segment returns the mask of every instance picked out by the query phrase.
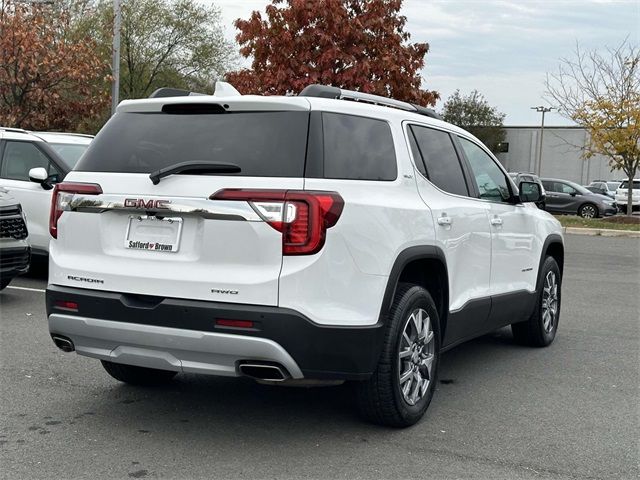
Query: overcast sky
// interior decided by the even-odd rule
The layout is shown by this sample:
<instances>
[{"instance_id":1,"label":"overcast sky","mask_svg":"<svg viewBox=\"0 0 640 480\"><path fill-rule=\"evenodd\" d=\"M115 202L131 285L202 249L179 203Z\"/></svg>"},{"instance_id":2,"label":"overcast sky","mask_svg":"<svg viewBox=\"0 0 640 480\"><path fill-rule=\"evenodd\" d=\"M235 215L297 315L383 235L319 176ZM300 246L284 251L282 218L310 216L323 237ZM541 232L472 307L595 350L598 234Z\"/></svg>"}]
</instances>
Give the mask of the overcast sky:
<instances>
[{"instance_id":1,"label":"overcast sky","mask_svg":"<svg viewBox=\"0 0 640 480\"><path fill-rule=\"evenodd\" d=\"M407 29L411 34L413 42L429 42L430 48L422 74L425 87L439 91L444 100L458 88L465 94L476 88L487 97L488 101L507 114L505 125L533 125L539 123L540 117L529 107L543 103L542 97L546 72L551 71L557 66L559 58L571 55L577 40L584 48L598 48L618 45L627 36L635 43L640 43L640 0L522 0L518 1L502 0L405 0L402 12L407 18ZM233 40L236 32L232 24L236 18L247 18L252 10L259 10L263 13L268 0L203 0L220 7L227 36ZM567 124L566 120L552 112L546 117L549 124ZM442 99L435 108L442 108Z\"/></svg>"}]
</instances>

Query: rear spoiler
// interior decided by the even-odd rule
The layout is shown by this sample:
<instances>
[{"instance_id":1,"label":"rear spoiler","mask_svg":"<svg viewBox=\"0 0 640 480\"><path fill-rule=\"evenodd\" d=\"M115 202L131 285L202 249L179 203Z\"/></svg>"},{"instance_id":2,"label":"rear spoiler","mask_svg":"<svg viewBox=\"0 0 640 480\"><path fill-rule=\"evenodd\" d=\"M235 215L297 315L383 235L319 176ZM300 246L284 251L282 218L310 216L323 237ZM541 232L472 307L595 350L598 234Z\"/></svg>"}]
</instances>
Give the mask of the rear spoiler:
<instances>
[{"instance_id":1,"label":"rear spoiler","mask_svg":"<svg viewBox=\"0 0 640 480\"><path fill-rule=\"evenodd\" d=\"M148 98L164 98L171 97L194 96L205 96L205 93L194 92L187 90L168 87L162 87L154 91ZM213 96L225 97L232 96L240 96L241 94L230 84L226 82L218 81L215 84L215 88Z\"/></svg>"}]
</instances>

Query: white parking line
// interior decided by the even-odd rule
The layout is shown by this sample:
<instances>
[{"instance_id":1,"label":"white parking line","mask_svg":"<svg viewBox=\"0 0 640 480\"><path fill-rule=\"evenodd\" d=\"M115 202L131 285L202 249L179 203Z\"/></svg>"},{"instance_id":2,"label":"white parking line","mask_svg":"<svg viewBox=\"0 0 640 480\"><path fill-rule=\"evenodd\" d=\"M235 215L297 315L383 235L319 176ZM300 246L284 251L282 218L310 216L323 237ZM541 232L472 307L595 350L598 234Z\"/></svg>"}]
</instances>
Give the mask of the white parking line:
<instances>
[{"instance_id":1,"label":"white parking line","mask_svg":"<svg viewBox=\"0 0 640 480\"><path fill-rule=\"evenodd\" d=\"M37 292L45 293L47 291L44 289L40 289L24 287L16 286L8 286L5 288L12 289Z\"/></svg>"}]
</instances>

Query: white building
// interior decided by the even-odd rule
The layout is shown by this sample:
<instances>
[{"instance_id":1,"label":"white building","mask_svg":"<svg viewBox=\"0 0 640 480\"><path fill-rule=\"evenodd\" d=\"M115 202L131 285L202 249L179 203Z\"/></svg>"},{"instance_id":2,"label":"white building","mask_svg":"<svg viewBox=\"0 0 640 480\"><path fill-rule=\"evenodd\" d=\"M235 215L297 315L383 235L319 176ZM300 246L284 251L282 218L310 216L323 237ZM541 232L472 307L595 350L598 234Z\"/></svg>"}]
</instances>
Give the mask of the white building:
<instances>
[{"instance_id":1,"label":"white building","mask_svg":"<svg viewBox=\"0 0 640 480\"><path fill-rule=\"evenodd\" d=\"M611 172L607 158L599 155L588 159L583 158L581 149L588 143L588 134L583 128L575 126L561 127L544 127L541 169L537 165L539 148L540 128L532 126L505 126L506 136L504 148L505 152L498 153L497 157L510 172L534 172L543 177L559 178L573 181L583 185L597 179L610 180L619 180L625 177L624 173L619 170Z\"/></svg>"}]
</instances>

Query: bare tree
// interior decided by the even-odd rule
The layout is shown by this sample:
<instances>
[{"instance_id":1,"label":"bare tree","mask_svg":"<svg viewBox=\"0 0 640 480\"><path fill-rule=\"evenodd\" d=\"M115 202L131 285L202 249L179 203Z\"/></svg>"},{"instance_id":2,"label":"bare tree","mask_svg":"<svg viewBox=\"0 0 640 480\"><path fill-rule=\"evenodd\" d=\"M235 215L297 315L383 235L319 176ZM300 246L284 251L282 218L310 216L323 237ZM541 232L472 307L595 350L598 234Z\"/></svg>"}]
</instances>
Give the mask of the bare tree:
<instances>
[{"instance_id":1,"label":"bare tree","mask_svg":"<svg viewBox=\"0 0 640 480\"><path fill-rule=\"evenodd\" d=\"M559 112L587 130L590 138L588 144L582 149L585 159L597 154L607 156L612 170L621 170L627 175L629 182L627 205L627 214L631 215L632 204L633 180L640 166L640 48L627 39L616 48L605 48L603 52L596 50L586 51L577 46L572 58L562 58L556 72L547 75L546 86L548 99L557 106Z\"/></svg>"}]
</instances>

